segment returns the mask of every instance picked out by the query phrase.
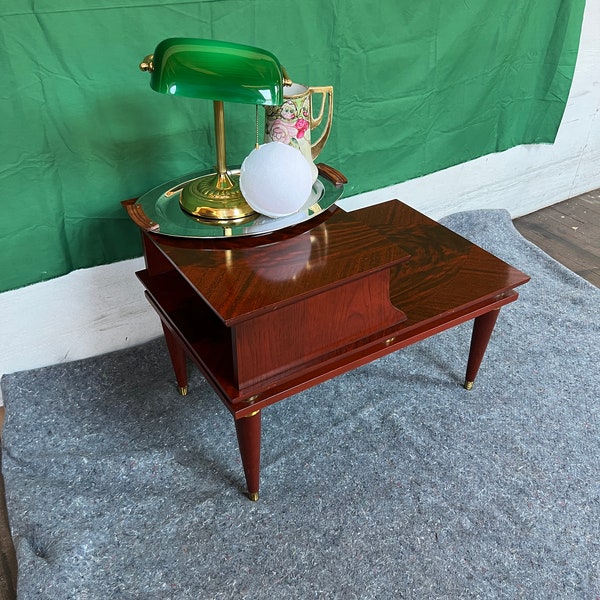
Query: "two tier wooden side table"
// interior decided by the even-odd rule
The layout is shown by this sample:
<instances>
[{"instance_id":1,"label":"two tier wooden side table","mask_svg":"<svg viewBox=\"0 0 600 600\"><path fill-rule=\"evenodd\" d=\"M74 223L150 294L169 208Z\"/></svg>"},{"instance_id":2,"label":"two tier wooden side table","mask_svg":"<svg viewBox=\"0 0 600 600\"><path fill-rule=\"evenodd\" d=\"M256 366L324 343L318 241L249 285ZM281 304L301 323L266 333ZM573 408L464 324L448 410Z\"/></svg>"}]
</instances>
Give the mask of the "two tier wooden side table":
<instances>
[{"instance_id":1,"label":"two tier wooden side table","mask_svg":"<svg viewBox=\"0 0 600 600\"><path fill-rule=\"evenodd\" d=\"M249 498L258 500L261 438L261 411L270 405L366 363L466 321L475 320L464 385L469 389L473 384L501 307L517 299L514 288L528 282L528 276L401 202L395 200L349 213L335 206L310 221L269 235L210 241L169 237L142 231L146 268L137 274L144 285L148 299L160 317L180 392L187 393L187 361L192 359L234 417Z\"/></svg>"}]
</instances>

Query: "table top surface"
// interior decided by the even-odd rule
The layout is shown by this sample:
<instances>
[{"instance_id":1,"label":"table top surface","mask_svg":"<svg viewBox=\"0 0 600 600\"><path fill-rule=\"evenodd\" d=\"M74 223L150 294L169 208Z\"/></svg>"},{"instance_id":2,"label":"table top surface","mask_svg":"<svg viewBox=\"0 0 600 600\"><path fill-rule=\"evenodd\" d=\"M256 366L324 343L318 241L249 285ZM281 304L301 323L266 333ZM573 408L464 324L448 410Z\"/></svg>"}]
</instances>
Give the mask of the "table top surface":
<instances>
[{"instance_id":1,"label":"table top surface","mask_svg":"<svg viewBox=\"0 0 600 600\"><path fill-rule=\"evenodd\" d=\"M407 314L409 325L494 297L528 281L527 275L403 203L392 200L384 203L348 213L336 207L312 221L274 234L220 241L192 240L146 234L204 300L228 324L254 316L385 268L391 269L390 295L393 303Z\"/></svg>"}]
</instances>

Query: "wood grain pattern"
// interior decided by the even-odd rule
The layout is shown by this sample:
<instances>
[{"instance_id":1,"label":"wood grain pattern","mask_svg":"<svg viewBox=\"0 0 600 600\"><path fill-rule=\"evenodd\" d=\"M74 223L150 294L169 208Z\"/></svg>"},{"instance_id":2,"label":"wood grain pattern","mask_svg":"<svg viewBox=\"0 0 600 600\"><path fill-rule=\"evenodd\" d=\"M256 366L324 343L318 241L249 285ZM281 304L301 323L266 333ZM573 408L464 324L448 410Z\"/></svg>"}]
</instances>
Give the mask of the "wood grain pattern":
<instances>
[{"instance_id":1,"label":"wood grain pattern","mask_svg":"<svg viewBox=\"0 0 600 600\"><path fill-rule=\"evenodd\" d=\"M358 218L375 227L393 242L403 248L412 256L406 266L393 269L390 294L393 303L407 313L407 321L402 325L405 330L411 327L475 305L482 301L494 298L528 281L528 276L432 220L398 202L390 202L379 206L377 210L364 209L356 212Z\"/></svg>"},{"instance_id":2,"label":"wood grain pattern","mask_svg":"<svg viewBox=\"0 0 600 600\"><path fill-rule=\"evenodd\" d=\"M276 236L263 236L233 243L205 241L198 242L160 237L153 238L156 246L178 270L203 299L223 320L228 326L277 309L305 297L319 293L330 287L338 287L348 281L409 259L409 254L391 243L375 230L358 221L350 214L338 209L325 221L310 229L299 232L296 227Z\"/></svg>"},{"instance_id":3,"label":"wood grain pattern","mask_svg":"<svg viewBox=\"0 0 600 600\"><path fill-rule=\"evenodd\" d=\"M475 319L467 372L468 382L474 382L500 308L518 297L512 289L528 281L528 276L397 200L349 214L342 210L330 211L328 218L274 235L221 242L181 240L143 232L147 269L137 273L162 321L179 387L187 387L186 354L197 364L234 417L249 494L254 498L259 492L260 410L304 389L463 322Z\"/></svg>"},{"instance_id":4,"label":"wood grain pattern","mask_svg":"<svg viewBox=\"0 0 600 600\"><path fill-rule=\"evenodd\" d=\"M517 295L511 289L528 281L526 275L398 201L393 201L352 214L339 211L310 231L303 231L296 236L248 240L248 247L226 248L144 234L148 270L138 273L166 327L177 336L235 416L247 414L247 399L252 396L261 408L327 378L513 301ZM316 253L308 244L311 236L318 241Z\"/></svg>"}]
</instances>

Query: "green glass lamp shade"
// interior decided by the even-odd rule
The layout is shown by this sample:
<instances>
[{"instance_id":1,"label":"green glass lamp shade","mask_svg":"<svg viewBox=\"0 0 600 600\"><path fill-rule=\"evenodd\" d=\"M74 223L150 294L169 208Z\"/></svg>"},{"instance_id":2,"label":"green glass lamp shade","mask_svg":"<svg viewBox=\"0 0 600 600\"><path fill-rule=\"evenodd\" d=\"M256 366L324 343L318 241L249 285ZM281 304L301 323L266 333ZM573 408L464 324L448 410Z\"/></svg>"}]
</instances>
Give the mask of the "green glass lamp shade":
<instances>
[{"instance_id":1,"label":"green glass lamp shade","mask_svg":"<svg viewBox=\"0 0 600 600\"><path fill-rule=\"evenodd\" d=\"M168 38L159 43L153 54L145 59L147 68L151 75L150 85L153 90L166 94L231 102L260 105L280 105L283 101L283 88L284 70L276 57L268 51L250 46L222 41L192 38Z\"/></svg>"}]
</instances>

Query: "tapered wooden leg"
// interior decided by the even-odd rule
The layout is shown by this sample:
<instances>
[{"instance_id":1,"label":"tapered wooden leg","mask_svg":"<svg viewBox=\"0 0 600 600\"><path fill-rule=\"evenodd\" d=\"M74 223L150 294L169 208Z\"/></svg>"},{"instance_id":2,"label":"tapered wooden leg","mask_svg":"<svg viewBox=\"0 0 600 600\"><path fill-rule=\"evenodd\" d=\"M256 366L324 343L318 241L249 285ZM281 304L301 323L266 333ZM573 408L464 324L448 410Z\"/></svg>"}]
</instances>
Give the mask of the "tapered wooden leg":
<instances>
[{"instance_id":1,"label":"tapered wooden leg","mask_svg":"<svg viewBox=\"0 0 600 600\"><path fill-rule=\"evenodd\" d=\"M171 359L180 394L182 395L186 395L188 391L187 366L187 359L185 349L175 336L164 323L162 324L165 338Z\"/></svg>"},{"instance_id":2,"label":"tapered wooden leg","mask_svg":"<svg viewBox=\"0 0 600 600\"><path fill-rule=\"evenodd\" d=\"M472 389L484 355L499 314L501 309L496 309L475 318L473 328L465 381L464 387L468 390Z\"/></svg>"},{"instance_id":3,"label":"tapered wooden leg","mask_svg":"<svg viewBox=\"0 0 600 600\"><path fill-rule=\"evenodd\" d=\"M240 418L235 420L238 443L246 480L248 496L252 501L257 501L259 496L260 458L261 434L261 414L259 410L249 416Z\"/></svg>"}]
</instances>

